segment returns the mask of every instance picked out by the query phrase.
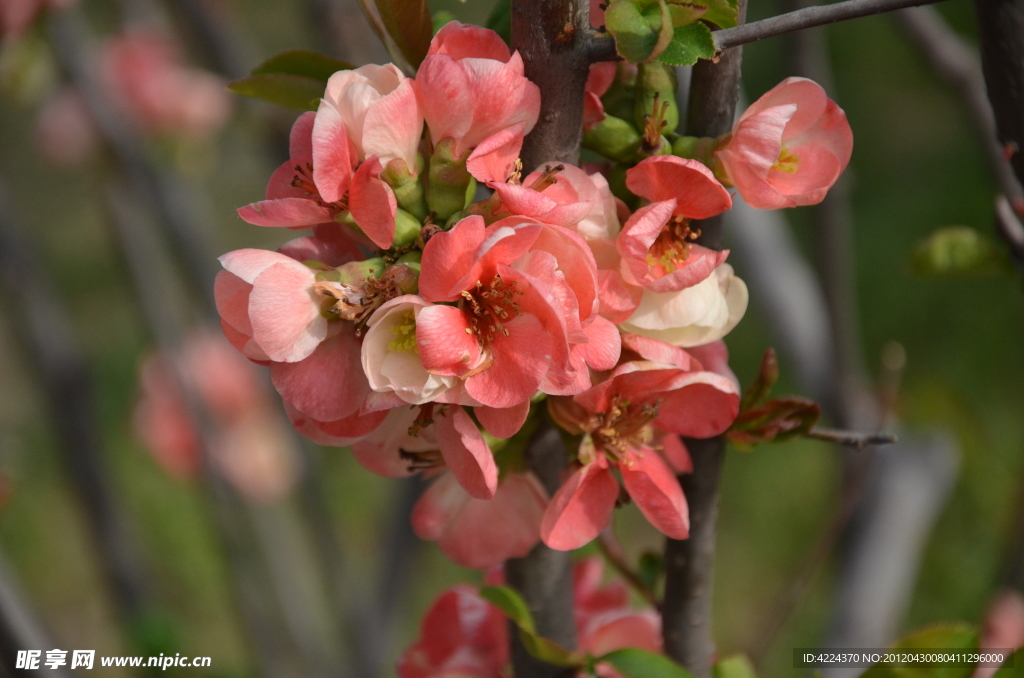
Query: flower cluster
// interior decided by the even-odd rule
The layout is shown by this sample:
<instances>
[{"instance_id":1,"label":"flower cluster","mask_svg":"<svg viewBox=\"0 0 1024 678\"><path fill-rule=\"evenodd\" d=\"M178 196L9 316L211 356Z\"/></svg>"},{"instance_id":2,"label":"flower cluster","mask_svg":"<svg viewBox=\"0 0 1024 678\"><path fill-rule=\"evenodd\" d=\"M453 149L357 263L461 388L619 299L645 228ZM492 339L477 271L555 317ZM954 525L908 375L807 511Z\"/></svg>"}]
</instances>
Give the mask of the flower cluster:
<instances>
[{"instance_id":1,"label":"flower cluster","mask_svg":"<svg viewBox=\"0 0 1024 678\"><path fill-rule=\"evenodd\" d=\"M437 598L422 620L420 637L400 658L397 670L399 678L440 678L444 676L459 676L465 678L501 678L507 675L509 656L508 624L500 610L481 598L474 586L460 585L447 590ZM628 647L659 653L662 648L660 616L652 609L633 610L629 603L629 592L622 582L603 583L603 564L599 558L587 558L576 563L573 574L574 617L580 653L597 656ZM595 669L600 678L616 678L620 675L606 664L598 663Z\"/></svg>"},{"instance_id":2,"label":"flower cluster","mask_svg":"<svg viewBox=\"0 0 1024 678\"><path fill-rule=\"evenodd\" d=\"M721 339L739 322L747 307L747 289L720 252L701 247L696 222L723 213L733 202L723 177L744 191L763 163L759 153L774 153L765 182L790 196L798 183L803 197L822 175L821 144L842 113L830 103L803 116L804 103L758 102L730 139L717 142L715 159L667 154L674 142L652 141L661 150L635 158L618 178L556 161L525 169L519 159L524 137L537 124L540 90L524 76L523 61L492 31L452 21L437 33L414 79L392 66L370 65L332 75L317 111L302 114L291 129L290 157L269 179L265 200L243 207L238 214L251 225L311 230L274 251L244 249L223 255L215 293L225 335L249 359L267 366L295 429L320 444L349 447L363 466L388 477L424 472L438 477L413 511L414 529L463 565L481 569L524 554L541 538L554 549L573 549L590 541L606 525L615 506L630 497L654 526L676 539L688 536L687 504L675 474L689 471L689 458L679 436L710 437L726 431L738 412L739 394ZM527 469L522 453L525 441L545 415L574 439L572 471L552 498ZM608 122L600 96L612 88L613 72L588 95L587 135L602 134ZM745 127L758 124L763 112L775 126L778 144L762 135L757 149ZM661 130L664 110L655 95L647 126ZM796 167L788 184L775 177Z\"/></svg>"}]
</instances>

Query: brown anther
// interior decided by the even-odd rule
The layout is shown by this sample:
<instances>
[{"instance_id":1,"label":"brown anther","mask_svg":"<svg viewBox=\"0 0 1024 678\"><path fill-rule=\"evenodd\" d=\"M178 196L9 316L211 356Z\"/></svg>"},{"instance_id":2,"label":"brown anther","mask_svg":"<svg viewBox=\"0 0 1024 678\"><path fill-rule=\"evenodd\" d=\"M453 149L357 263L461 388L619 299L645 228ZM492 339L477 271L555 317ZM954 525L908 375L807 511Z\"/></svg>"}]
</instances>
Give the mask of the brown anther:
<instances>
[{"instance_id":1,"label":"brown anther","mask_svg":"<svg viewBox=\"0 0 1024 678\"><path fill-rule=\"evenodd\" d=\"M548 187L557 183L557 174L565 170L565 167L562 163L554 166L546 165L543 173L534 180L528 188L542 193Z\"/></svg>"},{"instance_id":2,"label":"brown anther","mask_svg":"<svg viewBox=\"0 0 1024 678\"><path fill-rule=\"evenodd\" d=\"M427 403L420 406L419 412L412 425L408 430L408 434L412 437L418 437L419 432L423 429L433 424L433 415L434 403Z\"/></svg>"},{"instance_id":3,"label":"brown anther","mask_svg":"<svg viewBox=\"0 0 1024 678\"><path fill-rule=\"evenodd\" d=\"M400 458L408 462L407 470L411 473L439 468L445 466L444 461L439 450L423 451L408 451L403 449L399 449L399 454Z\"/></svg>"},{"instance_id":4,"label":"brown anther","mask_svg":"<svg viewBox=\"0 0 1024 678\"><path fill-rule=\"evenodd\" d=\"M517 287L516 281L506 281L496 274L486 286L482 281L477 281L472 289L461 292L460 306L466 314L470 326L466 328L467 333L475 334L482 345L486 346L498 335L509 336L509 331L503 327L502 322L520 314L520 307L515 300L516 296L523 294Z\"/></svg>"}]
</instances>

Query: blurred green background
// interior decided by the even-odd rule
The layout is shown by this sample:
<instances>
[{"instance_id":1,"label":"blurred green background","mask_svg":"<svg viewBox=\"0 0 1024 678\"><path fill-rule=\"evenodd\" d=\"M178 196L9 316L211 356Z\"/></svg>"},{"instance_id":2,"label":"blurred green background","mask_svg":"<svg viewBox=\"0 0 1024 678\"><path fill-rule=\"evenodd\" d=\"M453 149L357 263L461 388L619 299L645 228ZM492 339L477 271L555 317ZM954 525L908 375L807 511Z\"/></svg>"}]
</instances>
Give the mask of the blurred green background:
<instances>
[{"instance_id":1,"label":"blurred green background","mask_svg":"<svg viewBox=\"0 0 1024 678\"><path fill-rule=\"evenodd\" d=\"M932 279L911 274L908 259L915 244L940 225L965 224L991 234L993 187L970 121L956 96L934 77L888 16L875 16L827 28L839 104L847 111L856 139L851 168L859 308L868 367L877 371L884 343L898 340L909 356L897 411L910 428L941 427L954 433L962 449L960 477L928 543L905 629L946 620L978 621L988 603L1013 529L1024 472L1024 305L1019 277ZM102 178L88 168L62 171L40 162L32 140L37 104L29 86L14 87L9 63L0 111L0 168L29 235L43 256L51 279L69 308L99 388L102 435L115 483L147 561L177 652L214 657L212 670L188 669L196 675L245 676L254 670L231 611L226 570L202 488L171 479L158 467L131 431L131 411L138 397L137 369L147 336L115 252L100 199ZM0 512L0 547L61 647L94 648L101 654L132 653L116 623L89 536L55 450L51 424L9 323L0 321L0 470L9 493ZM834 450L822 443L804 441L729 453L724 474L715 595L716 633L722 654L742 651L754 643L764 617L822 532L839 495L840 465ZM258 102L238 100L232 120L211 147L180 153L175 162L213 197L216 218L205 226L219 250L278 245L292 235L245 225L233 209L262 197L266 178L281 159L266 153L267 117L276 116L288 124L291 114ZM373 573L386 516L394 509L395 483L364 471L345 450L326 449L325 481L342 540L358 571ZM286 49L316 45L303 4L268 0L231 0L241 30L258 50L256 61ZM415 552L396 653L414 637L423 611L444 587L480 576L450 564L432 543ZM834 573L827 567L776 642L764 675L791 675L790 648L815 645L827 622ZM751 101L789 74L786 39L773 39L745 47L744 90ZM749 383L771 338L760 310L754 306L728 341L740 381ZM617 515L618 532L631 555L660 546L661 536L629 506ZM484 23L489 2L438 0L430 6L466 21ZM969 1L949 0L938 7L959 31L970 38L975 29ZM110 25L115 8L101 0L83 0L98 29ZM806 252L811 253L809 219L799 209L788 215ZM751 20L782 11L770 1L752 0ZM796 392L791 367L783 361L779 393Z\"/></svg>"}]
</instances>

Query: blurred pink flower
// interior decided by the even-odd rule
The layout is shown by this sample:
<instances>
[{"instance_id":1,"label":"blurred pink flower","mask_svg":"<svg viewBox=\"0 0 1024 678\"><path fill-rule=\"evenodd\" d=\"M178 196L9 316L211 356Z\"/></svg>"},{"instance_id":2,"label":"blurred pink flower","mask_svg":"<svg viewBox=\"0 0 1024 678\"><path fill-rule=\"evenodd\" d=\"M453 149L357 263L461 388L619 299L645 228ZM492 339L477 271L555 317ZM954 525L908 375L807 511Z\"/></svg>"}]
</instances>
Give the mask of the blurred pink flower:
<instances>
[{"instance_id":1,"label":"blurred pink flower","mask_svg":"<svg viewBox=\"0 0 1024 678\"><path fill-rule=\"evenodd\" d=\"M49 99L43 106L36 121L35 136L36 146L43 157L48 161L61 166L74 166L84 161L97 150L99 143L98 133L87 109L78 91L71 87L64 87Z\"/></svg>"}]
</instances>

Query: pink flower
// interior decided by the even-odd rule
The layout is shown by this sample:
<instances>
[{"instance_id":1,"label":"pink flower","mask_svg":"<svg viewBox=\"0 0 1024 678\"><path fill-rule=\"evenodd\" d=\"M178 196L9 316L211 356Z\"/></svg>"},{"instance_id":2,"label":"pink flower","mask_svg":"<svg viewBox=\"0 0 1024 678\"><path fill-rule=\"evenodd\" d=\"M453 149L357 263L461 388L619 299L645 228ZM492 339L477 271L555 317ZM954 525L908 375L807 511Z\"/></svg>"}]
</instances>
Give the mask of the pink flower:
<instances>
[{"instance_id":1,"label":"pink flower","mask_svg":"<svg viewBox=\"0 0 1024 678\"><path fill-rule=\"evenodd\" d=\"M530 398L538 389L548 393L574 393L586 387L572 361L570 343L588 343L592 340L586 332L597 310L596 269L586 244L576 235L564 229L517 218L502 220L485 229L482 217L466 217L452 228L431 238L424 249L420 281L420 296L436 304L419 312L416 321L417 344L422 365L433 375L455 375L464 380L467 394L479 403L498 408L512 407ZM455 307L438 302L459 302Z\"/></svg>"},{"instance_id":2,"label":"pink flower","mask_svg":"<svg viewBox=\"0 0 1024 678\"><path fill-rule=\"evenodd\" d=\"M37 118L35 133L36 146L43 157L54 164L67 167L78 165L94 154L99 146L99 137L94 123L78 91L66 85L45 103Z\"/></svg>"},{"instance_id":3,"label":"pink flower","mask_svg":"<svg viewBox=\"0 0 1024 678\"><path fill-rule=\"evenodd\" d=\"M1024 595L1013 589L1003 589L993 600L986 614L980 635L978 644L980 651L1000 649L1019 650L1024 644ZM991 678L999 669L995 667L977 667L971 678Z\"/></svg>"},{"instance_id":4,"label":"pink flower","mask_svg":"<svg viewBox=\"0 0 1024 678\"><path fill-rule=\"evenodd\" d=\"M549 547L562 550L576 549L592 540L608 523L620 493L619 484L611 470L618 469L624 487L648 520L669 537L681 539L688 537L689 521L686 501L675 475L656 450L663 432L706 438L722 432L733 422L739 407L738 387L730 380L716 373L705 371L682 350L654 343L638 342L631 349L673 362L631 361L618 366L607 380L572 398L549 398L549 412L560 426L583 437L578 456L581 466L568 478L549 503L542 525L542 538Z\"/></svg>"},{"instance_id":5,"label":"pink flower","mask_svg":"<svg viewBox=\"0 0 1024 678\"><path fill-rule=\"evenodd\" d=\"M423 618L419 639L407 649L398 662L397 671L399 678L502 678L509 659L509 647L507 633L507 620L500 610L481 598L474 587L460 585L447 590L436 600Z\"/></svg>"},{"instance_id":6,"label":"pink flower","mask_svg":"<svg viewBox=\"0 0 1024 678\"><path fill-rule=\"evenodd\" d=\"M792 77L785 80L764 95L744 112L733 129L714 152L729 180L752 207L766 209L812 205L820 202L848 164L852 150L852 133L845 114L819 85L808 79Z\"/></svg>"},{"instance_id":7,"label":"pink flower","mask_svg":"<svg viewBox=\"0 0 1024 678\"><path fill-rule=\"evenodd\" d=\"M451 474L444 474L427 489L414 508L411 518L414 530L420 538L435 541L448 558L460 566L476 569L488 569L499 565L508 559L525 556L540 540L540 524L549 497L532 473L509 472L500 482L493 497L488 500L476 499L469 495Z\"/></svg>"},{"instance_id":8,"label":"pink flower","mask_svg":"<svg viewBox=\"0 0 1024 678\"><path fill-rule=\"evenodd\" d=\"M100 63L102 80L115 103L140 126L151 133L175 133L200 137L207 136L223 126L230 114L231 102L223 81L210 72L185 67L179 48L169 37L161 33L143 29L133 29L109 40L104 48Z\"/></svg>"},{"instance_id":9,"label":"pink flower","mask_svg":"<svg viewBox=\"0 0 1024 678\"><path fill-rule=\"evenodd\" d=\"M587 131L598 125L606 117L601 97L606 93L613 83L617 74L617 64L613 62L603 62L591 65L585 87L585 94L583 116L583 130Z\"/></svg>"},{"instance_id":10,"label":"pink flower","mask_svg":"<svg viewBox=\"0 0 1024 678\"><path fill-rule=\"evenodd\" d=\"M474 588L462 585L447 590L438 597L422 620L420 637L400 658L397 669L399 678L502 678L508 675L509 649L508 625L503 613L483 599ZM621 582L602 584L603 566L601 559L590 557L576 563L573 575L574 613L579 649L582 653L599 656L628 646L658 653L662 648L659 617L655 611L648 609L636 611L630 607L628 591ZM601 678L614 678L619 676L610 666L599 663L596 668ZM488 582L501 581L500 575L488 578Z\"/></svg>"},{"instance_id":11,"label":"pink flower","mask_svg":"<svg viewBox=\"0 0 1024 678\"><path fill-rule=\"evenodd\" d=\"M391 188L378 178L382 170L380 161L375 155L360 165L357 161L357 151L349 147L350 142L344 134L344 125L334 130L339 136L332 141L345 151L335 150L322 161L323 170L315 169L312 137L317 114L309 112L300 116L293 125L290 137L290 158L272 174L266 189L266 199L238 209L239 216L249 223L260 226L296 228L307 228L339 219L348 212L373 243L382 248L390 247L393 237L397 203ZM330 147L330 140L321 140L321 147ZM326 175L328 179L314 179L319 175Z\"/></svg>"},{"instance_id":12,"label":"pink flower","mask_svg":"<svg viewBox=\"0 0 1024 678\"><path fill-rule=\"evenodd\" d=\"M231 483L247 496L260 501L269 501L285 495L295 484L299 470L297 451L272 413L271 406L254 373L254 368L221 338L203 333L189 337L178 360L182 373L216 423L210 442L210 460ZM202 464L199 454L198 434L166 355L154 354L145 359L141 369L142 398L135 411L134 421L137 434L168 473L177 477L192 479L199 474Z\"/></svg>"},{"instance_id":13,"label":"pink flower","mask_svg":"<svg viewBox=\"0 0 1024 678\"><path fill-rule=\"evenodd\" d=\"M480 154L498 152L506 160L516 158L524 135L533 128L539 114L540 104L540 90L525 77L522 59L518 52L511 54L498 35L486 29L450 22L434 38L427 56L417 71L415 88L418 101L429 130L431 143L436 146L446 138L454 140L454 157L464 157L476 147L478 152L469 158L468 166L474 175L481 174ZM507 135L483 149L479 149L489 138L502 133ZM504 180L503 176L477 176L482 180L494 178Z\"/></svg>"}]
</instances>

